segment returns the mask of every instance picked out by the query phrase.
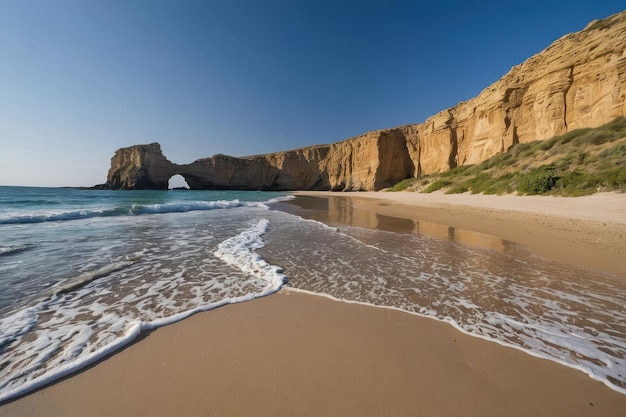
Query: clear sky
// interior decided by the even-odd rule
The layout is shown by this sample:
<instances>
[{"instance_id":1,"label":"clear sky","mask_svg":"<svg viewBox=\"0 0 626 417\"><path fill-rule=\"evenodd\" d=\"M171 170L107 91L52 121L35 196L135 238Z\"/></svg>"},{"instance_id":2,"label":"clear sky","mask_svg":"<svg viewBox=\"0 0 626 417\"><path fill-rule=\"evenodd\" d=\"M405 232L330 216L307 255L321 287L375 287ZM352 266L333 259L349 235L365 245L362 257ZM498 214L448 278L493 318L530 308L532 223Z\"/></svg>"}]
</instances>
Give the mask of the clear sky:
<instances>
[{"instance_id":1,"label":"clear sky","mask_svg":"<svg viewBox=\"0 0 626 417\"><path fill-rule=\"evenodd\" d=\"M117 148L158 141L168 159L179 164L220 153L241 156L338 141L372 130L422 122L437 112L473 97L515 66L565 34L583 29L592 19L605 18L626 8L624 0L514 1L348 1L130 0L0 0L0 185L87 186L105 182L110 160Z\"/></svg>"}]
</instances>

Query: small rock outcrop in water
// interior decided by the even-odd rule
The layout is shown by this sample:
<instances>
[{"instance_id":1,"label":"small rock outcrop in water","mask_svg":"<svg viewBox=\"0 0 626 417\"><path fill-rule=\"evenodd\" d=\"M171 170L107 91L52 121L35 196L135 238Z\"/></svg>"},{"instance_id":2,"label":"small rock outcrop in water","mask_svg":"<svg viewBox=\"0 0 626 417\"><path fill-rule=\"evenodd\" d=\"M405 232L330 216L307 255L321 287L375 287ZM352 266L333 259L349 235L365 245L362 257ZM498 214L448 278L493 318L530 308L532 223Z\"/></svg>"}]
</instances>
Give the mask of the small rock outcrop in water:
<instances>
[{"instance_id":1,"label":"small rock outcrop in water","mask_svg":"<svg viewBox=\"0 0 626 417\"><path fill-rule=\"evenodd\" d=\"M328 190L379 190L406 178L443 171L461 165L478 163L506 150L516 144L546 139L578 128L599 126L626 114L626 11L605 19L592 22L582 31L562 37L545 50L512 69L502 78L481 92L478 96L428 118L424 123L371 132L335 144L309 147L271 154L237 158L219 154L185 165L174 164L164 157L158 143L132 146L115 152L104 188L121 189L167 189L169 178L177 174L182 175L191 189Z\"/></svg>"}]
</instances>

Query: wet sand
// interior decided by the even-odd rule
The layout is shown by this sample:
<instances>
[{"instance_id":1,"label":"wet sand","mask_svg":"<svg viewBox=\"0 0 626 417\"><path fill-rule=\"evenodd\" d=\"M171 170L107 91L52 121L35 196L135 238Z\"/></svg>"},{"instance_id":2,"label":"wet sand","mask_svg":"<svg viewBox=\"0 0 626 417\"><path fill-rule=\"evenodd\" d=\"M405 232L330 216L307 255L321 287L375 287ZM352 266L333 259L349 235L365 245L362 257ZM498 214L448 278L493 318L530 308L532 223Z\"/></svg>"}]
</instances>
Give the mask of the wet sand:
<instances>
[{"instance_id":1,"label":"wet sand","mask_svg":"<svg viewBox=\"0 0 626 417\"><path fill-rule=\"evenodd\" d=\"M462 334L447 324L395 311L337 302L320 297L286 291L275 295L197 315L176 324L158 329L137 343L81 373L0 408L2 416L203 416L498 416L622 416L626 406L626 397L579 372L548 361L534 358L522 352Z\"/></svg>"},{"instance_id":2,"label":"wet sand","mask_svg":"<svg viewBox=\"0 0 626 417\"><path fill-rule=\"evenodd\" d=\"M282 206L286 210L333 225L350 224L363 227L371 227L394 231L412 231L445 239L450 239L469 246L484 246L499 250L508 242L520 244L540 255L552 259L617 274L626 280L626 193L601 193L589 196L573 198L533 196L446 195L442 193L425 194L410 192L355 192L349 193L297 192L298 199Z\"/></svg>"},{"instance_id":3,"label":"wet sand","mask_svg":"<svg viewBox=\"0 0 626 417\"><path fill-rule=\"evenodd\" d=\"M396 311L345 303L285 290L272 296L207 312L149 333L143 339L82 372L0 407L1 416L241 416L414 416L418 415L447 416L622 416L626 410L626 397L576 370L533 357L521 351L462 334L448 324ZM354 224L391 230L421 232L466 244L498 248L510 241L521 243L546 256L624 274L624 256L605 265L607 261L626 252L620 235L626 223L621 216L622 195L600 200L619 209L603 216L597 200L570 202L565 207L588 204L595 209L564 211L540 209L541 201L522 209L525 203L508 208L490 206L487 199L470 200L474 205L433 201L420 202L385 200L387 193L357 194L357 198L334 194L330 196L318 194L301 195L293 204L279 206L335 225ZM559 244L557 249L541 243L545 238ZM576 259L571 253L583 253L587 256Z\"/></svg>"}]
</instances>

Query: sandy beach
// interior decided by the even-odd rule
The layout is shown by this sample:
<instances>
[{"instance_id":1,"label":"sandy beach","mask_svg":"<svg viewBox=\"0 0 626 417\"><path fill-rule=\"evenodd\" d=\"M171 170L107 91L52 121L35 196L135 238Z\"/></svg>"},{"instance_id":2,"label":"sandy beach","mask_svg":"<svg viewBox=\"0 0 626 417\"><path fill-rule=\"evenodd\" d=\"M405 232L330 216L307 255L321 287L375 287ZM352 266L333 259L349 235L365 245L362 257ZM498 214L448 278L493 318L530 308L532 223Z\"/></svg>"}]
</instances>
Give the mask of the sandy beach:
<instances>
[{"instance_id":1,"label":"sandy beach","mask_svg":"<svg viewBox=\"0 0 626 417\"><path fill-rule=\"evenodd\" d=\"M1 416L267 416L556 416L622 416L626 410L626 396L580 372L508 347L460 333L449 324L393 310L345 303L284 289L275 295L206 312L146 334L135 343L75 375L1 406ZM468 245L508 251L511 242L545 257L609 272L626 279L626 199L624 194L602 194L576 199L544 197L484 196L401 193L298 193L298 199L277 207L336 226L349 224L395 231L422 233Z\"/></svg>"},{"instance_id":2,"label":"sandy beach","mask_svg":"<svg viewBox=\"0 0 626 417\"><path fill-rule=\"evenodd\" d=\"M619 193L601 193L584 197L572 198L539 196L451 195L440 193L425 194L410 192L356 192L346 193L298 192L298 196L316 198L310 202L298 205L312 210L297 210L298 214L315 218L335 225L348 224L392 230L409 230L446 239L454 239L463 244L474 246L487 246L497 249L502 240L521 244L538 254L548 258L614 273L626 279L626 195ZM322 207L318 197L324 197ZM397 219L412 220L402 222Z\"/></svg>"},{"instance_id":3,"label":"sandy beach","mask_svg":"<svg viewBox=\"0 0 626 417\"><path fill-rule=\"evenodd\" d=\"M626 408L626 397L589 378L584 374L497 344L461 334L447 324L394 311L341 303L319 297L287 292L194 316L177 324L158 329L139 342L82 373L0 408L3 416L239 416L422 416L621 416Z\"/></svg>"}]
</instances>

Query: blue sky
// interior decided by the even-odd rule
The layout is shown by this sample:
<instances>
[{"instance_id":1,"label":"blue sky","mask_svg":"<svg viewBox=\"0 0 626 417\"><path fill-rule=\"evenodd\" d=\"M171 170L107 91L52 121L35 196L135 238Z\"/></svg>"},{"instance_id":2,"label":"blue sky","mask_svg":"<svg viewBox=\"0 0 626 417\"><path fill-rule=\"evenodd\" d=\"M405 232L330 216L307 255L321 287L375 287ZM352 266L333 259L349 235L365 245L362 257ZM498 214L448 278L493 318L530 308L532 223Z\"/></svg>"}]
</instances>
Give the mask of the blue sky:
<instances>
[{"instance_id":1,"label":"blue sky","mask_svg":"<svg viewBox=\"0 0 626 417\"><path fill-rule=\"evenodd\" d=\"M626 8L623 1L433 1L281 1L39 0L1 0L0 5L0 185L87 186L105 182L110 159L117 148L159 141L168 159L181 164L218 153L242 156L339 141L368 131L423 121L437 112L476 95L512 68L565 34L583 29L593 19L607 17Z\"/></svg>"}]
</instances>

